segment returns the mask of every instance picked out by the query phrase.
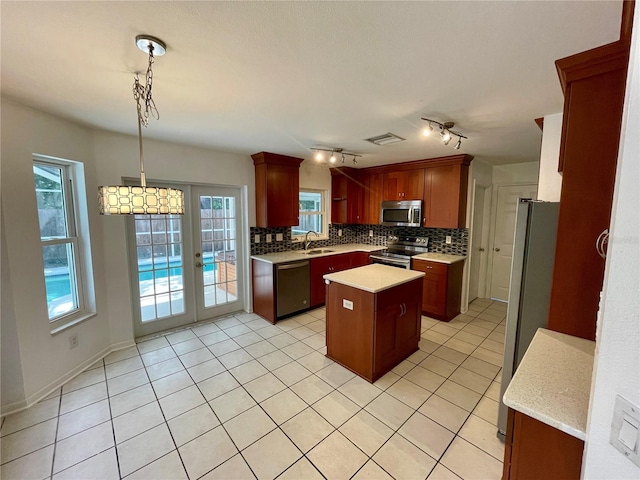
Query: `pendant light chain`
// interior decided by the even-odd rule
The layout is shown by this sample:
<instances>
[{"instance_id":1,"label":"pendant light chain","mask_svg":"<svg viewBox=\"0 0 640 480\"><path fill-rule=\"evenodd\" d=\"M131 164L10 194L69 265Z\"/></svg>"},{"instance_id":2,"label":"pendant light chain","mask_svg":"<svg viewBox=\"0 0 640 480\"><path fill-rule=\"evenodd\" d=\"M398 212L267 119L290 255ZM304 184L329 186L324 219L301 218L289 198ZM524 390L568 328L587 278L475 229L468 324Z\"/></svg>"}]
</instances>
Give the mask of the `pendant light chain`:
<instances>
[{"instance_id":1,"label":"pendant light chain","mask_svg":"<svg viewBox=\"0 0 640 480\"><path fill-rule=\"evenodd\" d=\"M141 182L141 187L146 187L146 178L144 170L144 162L141 125L148 126L150 116L159 119L159 114L152 96L153 72L152 68L154 61L153 52L154 48L152 44L149 44L149 61L145 79L145 86L140 83L138 74L134 77L133 94L137 106L138 126L139 150ZM144 101L144 111L142 106Z\"/></svg>"}]
</instances>

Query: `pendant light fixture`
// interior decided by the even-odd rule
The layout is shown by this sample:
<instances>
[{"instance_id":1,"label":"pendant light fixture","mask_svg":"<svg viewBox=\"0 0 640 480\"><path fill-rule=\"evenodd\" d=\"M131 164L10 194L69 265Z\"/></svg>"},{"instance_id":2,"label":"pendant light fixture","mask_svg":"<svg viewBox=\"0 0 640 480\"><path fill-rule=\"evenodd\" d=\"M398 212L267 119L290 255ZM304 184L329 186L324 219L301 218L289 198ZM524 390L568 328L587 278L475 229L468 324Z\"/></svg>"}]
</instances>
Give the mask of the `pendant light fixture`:
<instances>
[{"instance_id":1,"label":"pendant light fixture","mask_svg":"<svg viewBox=\"0 0 640 480\"><path fill-rule=\"evenodd\" d=\"M145 175L142 136L142 126L148 126L149 117L153 116L158 120L159 116L152 95L153 71L154 56L163 56L166 52L166 45L160 39L146 35L138 35L136 39L136 44L140 50L148 54L148 65L144 85L140 83L137 73L134 80L133 93L137 108L139 153L140 163L140 185L111 185L98 187L98 195L99 211L100 215L165 214L184 214L184 207L185 203L183 190L167 187L147 187Z\"/></svg>"}]
</instances>

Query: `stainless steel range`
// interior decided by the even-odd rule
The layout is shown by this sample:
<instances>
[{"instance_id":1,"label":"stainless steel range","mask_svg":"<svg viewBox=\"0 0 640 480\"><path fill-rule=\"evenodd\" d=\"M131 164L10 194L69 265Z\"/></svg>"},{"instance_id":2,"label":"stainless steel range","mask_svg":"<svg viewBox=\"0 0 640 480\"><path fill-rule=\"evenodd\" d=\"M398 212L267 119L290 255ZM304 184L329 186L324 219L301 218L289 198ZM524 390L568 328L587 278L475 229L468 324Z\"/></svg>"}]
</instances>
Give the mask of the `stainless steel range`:
<instances>
[{"instance_id":1,"label":"stainless steel range","mask_svg":"<svg viewBox=\"0 0 640 480\"><path fill-rule=\"evenodd\" d=\"M428 252L428 238L424 237L390 236L387 245L387 249L380 252L372 253L370 256L372 263L384 264L400 268L411 269L411 256Z\"/></svg>"}]
</instances>

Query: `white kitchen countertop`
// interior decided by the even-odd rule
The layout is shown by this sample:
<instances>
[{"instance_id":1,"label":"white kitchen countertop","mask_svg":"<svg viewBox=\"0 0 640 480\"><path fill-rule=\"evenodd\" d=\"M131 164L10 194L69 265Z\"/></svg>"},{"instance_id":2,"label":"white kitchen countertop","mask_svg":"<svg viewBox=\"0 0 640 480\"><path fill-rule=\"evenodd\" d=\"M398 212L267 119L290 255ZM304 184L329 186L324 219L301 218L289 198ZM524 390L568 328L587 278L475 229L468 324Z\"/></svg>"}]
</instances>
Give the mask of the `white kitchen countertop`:
<instances>
[{"instance_id":1,"label":"white kitchen countertop","mask_svg":"<svg viewBox=\"0 0 640 480\"><path fill-rule=\"evenodd\" d=\"M584 441L586 437L586 430L594 356L595 342L549 330L540 328L536 333L503 397L504 403L511 408Z\"/></svg>"},{"instance_id":2,"label":"white kitchen countertop","mask_svg":"<svg viewBox=\"0 0 640 480\"><path fill-rule=\"evenodd\" d=\"M425 274L421 272L379 264L373 264L324 275L323 277L326 281L335 282L369 292L376 293L408 282L423 277Z\"/></svg>"},{"instance_id":3,"label":"white kitchen countertop","mask_svg":"<svg viewBox=\"0 0 640 480\"><path fill-rule=\"evenodd\" d=\"M296 261L321 257L343 253L359 252L372 252L385 249L387 247L374 245L358 244L344 244L325 247L319 247L310 249L310 250L321 249L328 249L333 251L328 253L310 255L303 253L303 250L297 250L259 255L254 255L250 257L253 259L274 264Z\"/></svg>"},{"instance_id":4,"label":"white kitchen countertop","mask_svg":"<svg viewBox=\"0 0 640 480\"><path fill-rule=\"evenodd\" d=\"M455 255L438 253L434 252L425 253L413 256L412 259L416 259L427 260L442 263L450 264L465 260L466 256Z\"/></svg>"}]
</instances>

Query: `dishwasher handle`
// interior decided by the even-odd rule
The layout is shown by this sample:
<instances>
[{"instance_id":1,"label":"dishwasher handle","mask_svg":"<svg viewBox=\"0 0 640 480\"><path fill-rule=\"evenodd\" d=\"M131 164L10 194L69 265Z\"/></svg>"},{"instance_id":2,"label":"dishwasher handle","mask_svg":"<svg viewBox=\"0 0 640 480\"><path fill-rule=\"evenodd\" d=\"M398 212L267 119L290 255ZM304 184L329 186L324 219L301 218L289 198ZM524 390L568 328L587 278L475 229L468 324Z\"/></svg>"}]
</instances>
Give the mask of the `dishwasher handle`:
<instances>
[{"instance_id":1,"label":"dishwasher handle","mask_svg":"<svg viewBox=\"0 0 640 480\"><path fill-rule=\"evenodd\" d=\"M278 264L277 266L277 270L286 270L304 267L308 266L310 262L308 260L306 261L302 261L294 263L282 264Z\"/></svg>"}]
</instances>

